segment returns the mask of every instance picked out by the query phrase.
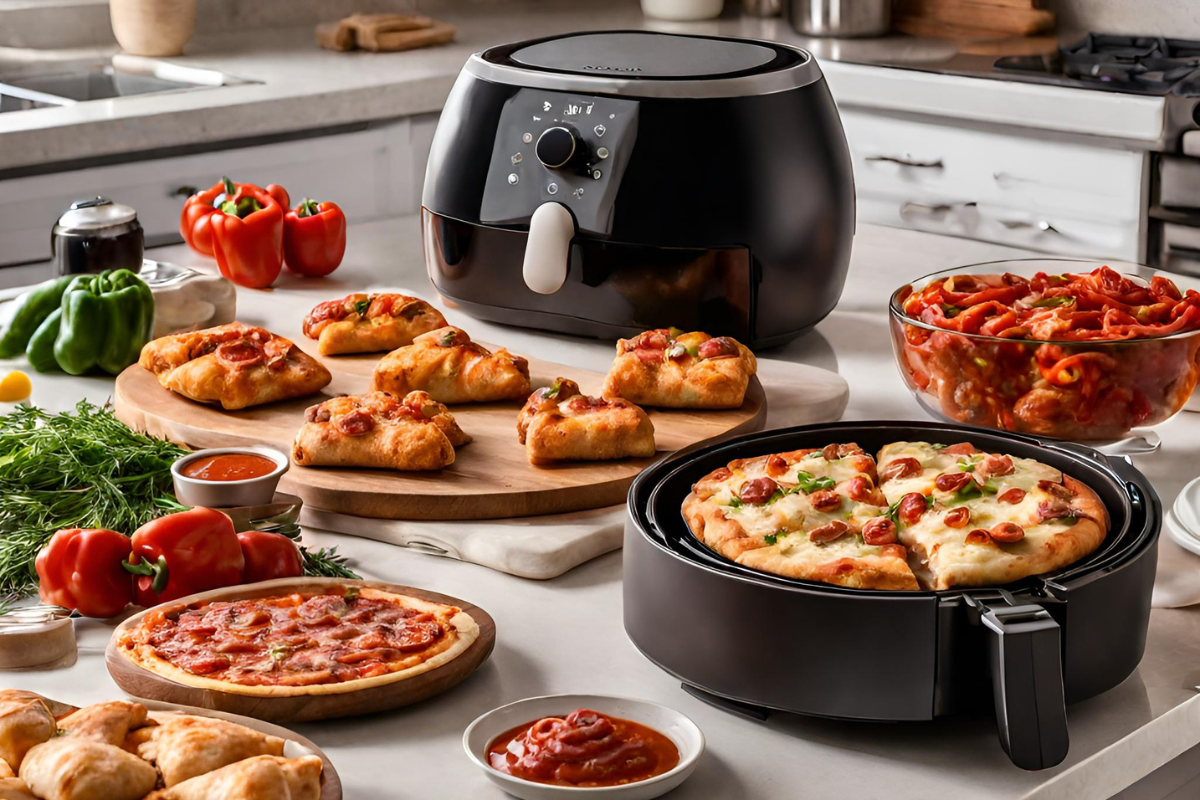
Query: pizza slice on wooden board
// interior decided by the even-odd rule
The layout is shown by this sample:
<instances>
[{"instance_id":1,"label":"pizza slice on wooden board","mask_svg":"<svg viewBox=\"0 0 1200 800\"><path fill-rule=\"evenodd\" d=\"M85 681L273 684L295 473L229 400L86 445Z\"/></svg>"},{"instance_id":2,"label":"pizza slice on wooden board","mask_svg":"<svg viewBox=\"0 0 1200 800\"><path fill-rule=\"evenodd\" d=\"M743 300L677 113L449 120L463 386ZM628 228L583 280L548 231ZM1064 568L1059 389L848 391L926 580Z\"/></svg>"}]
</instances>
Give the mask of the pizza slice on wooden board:
<instances>
[{"instance_id":1,"label":"pizza slice on wooden board","mask_svg":"<svg viewBox=\"0 0 1200 800\"><path fill-rule=\"evenodd\" d=\"M567 460L578 461L608 460L632 457L652 457L655 452L654 426L645 411L630 402L619 398L609 400L582 395L576 382L558 377L550 386L537 390L531 395L518 416L518 439L526 448L528 459L533 464L538 465Z\"/></svg>"},{"instance_id":2,"label":"pizza slice on wooden board","mask_svg":"<svg viewBox=\"0 0 1200 800\"><path fill-rule=\"evenodd\" d=\"M384 357L375 368L371 390L385 391L401 396L415 390L427 391L436 401L450 404L512 400L524 400L531 391L528 360L502 349L492 352L472 341L466 331L452 326L447 326L416 337L412 344L395 350Z\"/></svg>"},{"instance_id":3,"label":"pizza slice on wooden board","mask_svg":"<svg viewBox=\"0 0 1200 800\"><path fill-rule=\"evenodd\" d=\"M1034 460L982 452L969 443L944 446L920 442L900 442L886 445L879 454L880 487L898 526L898 538L919 560L921 577L934 589L1002 584L1062 568L1097 550L1105 536L1110 522L1102 502L1091 488L1053 468Z\"/></svg>"},{"instance_id":4,"label":"pizza slice on wooden board","mask_svg":"<svg viewBox=\"0 0 1200 800\"><path fill-rule=\"evenodd\" d=\"M711 549L744 566L788 577L824 582L853 588L917 590L918 583L908 565L906 548L896 542L896 526L886 515L886 502L876 487L875 460L855 444L832 444L821 450L801 450L739 460L713 471L696 483L681 508L691 531Z\"/></svg>"},{"instance_id":5,"label":"pizza slice on wooden board","mask_svg":"<svg viewBox=\"0 0 1200 800\"><path fill-rule=\"evenodd\" d=\"M154 373L161 386L198 402L220 404L225 410L234 410L315 393L330 383L333 377L326 368L287 339L261 328L236 322L212 328L162 337L146 344L140 355L139 364Z\"/></svg>"},{"instance_id":6,"label":"pizza slice on wooden board","mask_svg":"<svg viewBox=\"0 0 1200 800\"><path fill-rule=\"evenodd\" d=\"M748 348L729 337L712 337L702 332L684 332L673 328L647 331L633 338L618 340L616 357L606 379L603 396L607 398L622 398L639 405L655 407L720 409L741 407L750 379L757 371L757 361Z\"/></svg>"},{"instance_id":7,"label":"pizza slice on wooden board","mask_svg":"<svg viewBox=\"0 0 1200 800\"><path fill-rule=\"evenodd\" d=\"M443 469L455 460L454 448L470 442L470 436L463 432L446 406L435 401L425 392L416 391L408 394L401 400L386 392L373 392L363 395L337 397L309 408L292 445L292 459L299 466L365 467L411 471Z\"/></svg>"},{"instance_id":8,"label":"pizza slice on wooden board","mask_svg":"<svg viewBox=\"0 0 1200 800\"><path fill-rule=\"evenodd\" d=\"M318 352L322 355L380 352L389 351L411 344L418 335L447 326L446 320L439 311L421 299L397 293L370 294L356 293L341 299L320 303L304 318L303 331L306 336L318 340Z\"/></svg>"}]
</instances>

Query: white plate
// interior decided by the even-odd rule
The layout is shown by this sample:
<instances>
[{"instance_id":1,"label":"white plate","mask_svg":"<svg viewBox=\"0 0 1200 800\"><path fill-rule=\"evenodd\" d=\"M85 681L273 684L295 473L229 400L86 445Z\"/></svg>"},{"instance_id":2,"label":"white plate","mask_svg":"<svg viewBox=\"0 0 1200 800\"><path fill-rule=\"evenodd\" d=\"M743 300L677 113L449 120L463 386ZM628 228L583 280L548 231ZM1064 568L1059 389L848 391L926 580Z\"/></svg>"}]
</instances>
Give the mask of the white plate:
<instances>
[{"instance_id":1,"label":"white plate","mask_svg":"<svg viewBox=\"0 0 1200 800\"><path fill-rule=\"evenodd\" d=\"M529 698L500 707L477 718L464 732L463 745L467 755L486 777L505 791L523 800L562 800L567 797L616 798L623 800L652 800L677 787L693 772L705 747L704 735L693 721L678 711L650 702L625 698L579 694L568 694ZM497 736L516 727L545 717L565 714L580 708L591 709L610 716L631 720L655 729L670 738L680 752L680 763L667 773L644 781L611 787L570 787L537 783L508 775L492 768L485 760L486 751Z\"/></svg>"},{"instance_id":2,"label":"white plate","mask_svg":"<svg viewBox=\"0 0 1200 800\"><path fill-rule=\"evenodd\" d=\"M1173 510L1168 510L1164 517L1163 532L1173 541L1192 553L1200 555L1200 539L1191 533L1181 524Z\"/></svg>"}]
</instances>

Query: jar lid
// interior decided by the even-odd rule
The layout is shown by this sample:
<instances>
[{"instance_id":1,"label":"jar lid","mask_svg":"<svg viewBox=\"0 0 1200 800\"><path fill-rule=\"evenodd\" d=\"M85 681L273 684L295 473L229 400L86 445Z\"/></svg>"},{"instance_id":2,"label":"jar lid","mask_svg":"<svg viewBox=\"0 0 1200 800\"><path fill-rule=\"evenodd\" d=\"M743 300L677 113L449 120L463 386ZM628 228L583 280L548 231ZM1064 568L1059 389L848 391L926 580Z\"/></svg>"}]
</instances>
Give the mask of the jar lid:
<instances>
[{"instance_id":1,"label":"jar lid","mask_svg":"<svg viewBox=\"0 0 1200 800\"><path fill-rule=\"evenodd\" d=\"M95 230L128 224L138 219L136 210L129 206L115 203L102 195L90 199L74 201L65 213L58 219L58 227L67 230Z\"/></svg>"}]
</instances>

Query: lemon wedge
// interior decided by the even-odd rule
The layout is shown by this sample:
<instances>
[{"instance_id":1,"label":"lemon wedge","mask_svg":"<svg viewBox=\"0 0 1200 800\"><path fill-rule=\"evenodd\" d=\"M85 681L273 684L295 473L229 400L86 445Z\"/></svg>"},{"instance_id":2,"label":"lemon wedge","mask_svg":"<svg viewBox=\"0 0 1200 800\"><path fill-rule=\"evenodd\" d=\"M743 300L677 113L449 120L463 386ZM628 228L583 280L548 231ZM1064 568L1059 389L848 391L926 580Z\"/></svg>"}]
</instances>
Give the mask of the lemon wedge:
<instances>
[{"instance_id":1,"label":"lemon wedge","mask_svg":"<svg viewBox=\"0 0 1200 800\"><path fill-rule=\"evenodd\" d=\"M12 371L0 380L0 402L15 403L28 399L31 395L32 385L29 376L20 371Z\"/></svg>"}]
</instances>

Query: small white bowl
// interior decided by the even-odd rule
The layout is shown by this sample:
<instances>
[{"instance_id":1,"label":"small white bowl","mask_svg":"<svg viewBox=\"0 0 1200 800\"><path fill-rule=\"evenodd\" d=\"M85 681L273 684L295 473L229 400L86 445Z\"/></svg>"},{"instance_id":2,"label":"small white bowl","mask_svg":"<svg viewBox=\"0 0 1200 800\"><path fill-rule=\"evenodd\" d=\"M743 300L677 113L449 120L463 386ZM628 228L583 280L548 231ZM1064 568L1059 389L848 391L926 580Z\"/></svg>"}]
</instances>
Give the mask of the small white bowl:
<instances>
[{"instance_id":1,"label":"small white bowl","mask_svg":"<svg viewBox=\"0 0 1200 800\"><path fill-rule=\"evenodd\" d=\"M469 759L494 783L506 792L524 800L562 800L567 797L581 798L620 798L624 800L652 800L676 788L693 772L705 748L705 739L699 727L690 719L678 711L647 701L617 697L580 694L567 694L528 698L495 709L480 716L468 726L463 735L463 746ZM565 714L580 708L591 709L613 717L627 719L655 729L670 738L679 750L681 760L672 770L644 781L608 787L574 787L537 783L509 775L492 768L485 759L485 754L496 737L520 725L549 716Z\"/></svg>"},{"instance_id":2,"label":"small white bowl","mask_svg":"<svg viewBox=\"0 0 1200 800\"><path fill-rule=\"evenodd\" d=\"M171 469L176 497L183 505L213 508L266 505L272 502L281 477L289 469L290 463L288 456L279 450L264 446L201 449L185 455L173 463ZM262 456L273 460L277 466L270 473L256 478L232 481L208 481L187 477L181 473L181 468L198 459L221 454L246 454Z\"/></svg>"}]
</instances>

